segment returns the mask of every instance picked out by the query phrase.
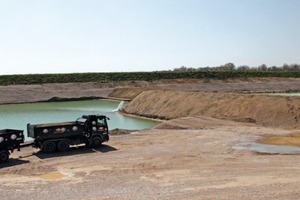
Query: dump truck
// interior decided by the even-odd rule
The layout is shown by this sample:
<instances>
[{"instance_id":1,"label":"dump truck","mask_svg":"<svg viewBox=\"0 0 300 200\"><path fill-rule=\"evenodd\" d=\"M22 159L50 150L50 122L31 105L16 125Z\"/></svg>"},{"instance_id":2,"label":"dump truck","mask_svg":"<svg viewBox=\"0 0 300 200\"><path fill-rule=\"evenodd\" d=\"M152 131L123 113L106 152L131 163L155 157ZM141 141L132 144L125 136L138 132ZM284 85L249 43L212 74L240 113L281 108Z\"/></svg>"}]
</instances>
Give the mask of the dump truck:
<instances>
[{"instance_id":1,"label":"dump truck","mask_svg":"<svg viewBox=\"0 0 300 200\"><path fill-rule=\"evenodd\" d=\"M4 129L0 130L0 162L4 162L8 160L9 158L10 153L11 153L16 149L20 150L20 146L23 142L24 144L24 137L23 130L9 129Z\"/></svg>"},{"instance_id":2,"label":"dump truck","mask_svg":"<svg viewBox=\"0 0 300 200\"><path fill-rule=\"evenodd\" d=\"M42 124L27 124L27 136L33 139L33 146L40 149L46 153L51 153L57 151L67 151L71 145L75 145L84 144L90 147L98 147L104 142L109 141L109 134L107 121L109 118L103 115L84 115L75 121L69 122L48 123Z\"/></svg>"}]
</instances>

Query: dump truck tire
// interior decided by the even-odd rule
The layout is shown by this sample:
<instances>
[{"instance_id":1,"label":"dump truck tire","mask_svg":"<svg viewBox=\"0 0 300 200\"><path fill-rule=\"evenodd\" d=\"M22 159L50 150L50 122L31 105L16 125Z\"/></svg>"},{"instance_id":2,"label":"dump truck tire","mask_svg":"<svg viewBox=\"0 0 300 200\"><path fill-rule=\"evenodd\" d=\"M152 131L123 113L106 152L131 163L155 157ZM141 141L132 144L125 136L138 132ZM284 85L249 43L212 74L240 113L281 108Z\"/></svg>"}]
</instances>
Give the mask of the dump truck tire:
<instances>
[{"instance_id":1,"label":"dump truck tire","mask_svg":"<svg viewBox=\"0 0 300 200\"><path fill-rule=\"evenodd\" d=\"M63 152L69 150L70 145L68 141L66 140L60 140L57 145L58 150L61 152Z\"/></svg>"},{"instance_id":2,"label":"dump truck tire","mask_svg":"<svg viewBox=\"0 0 300 200\"><path fill-rule=\"evenodd\" d=\"M100 146L102 143L102 139L100 137L96 136L94 138L93 136L92 143L92 147L96 148Z\"/></svg>"},{"instance_id":3,"label":"dump truck tire","mask_svg":"<svg viewBox=\"0 0 300 200\"><path fill-rule=\"evenodd\" d=\"M9 158L9 152L6 150L4 150L0 152L0 162L6 162Z\"/></svg>"},{"instance_id":4,"label":"dump truck tire","mask_svg":"<svg viewBox=\"0 0 300 200\"><path fill-rule=\"evenodd\" d=\"M56 151L56 147L55 142L45 142L42 148L42 151L45 153L51 153Z\"/></svg>"}]
</instances>

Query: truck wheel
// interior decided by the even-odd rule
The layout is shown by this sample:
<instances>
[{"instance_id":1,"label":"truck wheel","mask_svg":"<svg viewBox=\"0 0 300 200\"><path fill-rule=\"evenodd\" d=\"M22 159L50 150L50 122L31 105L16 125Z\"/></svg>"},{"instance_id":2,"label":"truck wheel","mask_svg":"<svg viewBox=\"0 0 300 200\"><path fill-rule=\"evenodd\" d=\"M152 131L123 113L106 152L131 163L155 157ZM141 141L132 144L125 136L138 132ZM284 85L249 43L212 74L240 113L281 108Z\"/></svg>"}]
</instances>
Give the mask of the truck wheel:
<instances>
[{"instance_id":1,"label":"truck wheel","mask_svg":"<svg viewBox=\"0 0 300 200\"><path fill-rule=\"evenodd\" d=\"M55 152L56 148L56 146L54 142L45 142L42 148L43 152L46 153L50 153Z\"/></svg>"},{"instance_id":2,"label":"truck wheel","mask_svg":"<svg viewBox=\"0 0 300 200\"><path fill-rule=\"evenodd\" d=\"M6 162L9 158L9 152L5 150L4 150L0 152L0 162Z\"/></svg>"},{"instance_id":3,"label":"truck wheel","mask_svg":"<svg viewBox=\"0 0 300 200\"><path fill-rule=\"evenodd\" d=\"M97 136L95 137L93 137L92 142L92 147L96 148L100 146L102 142L101 138Z\"/></svg>"},{"instance_id":4,"label":"truck wheel","mask_svg":"<svg viewBox=\"0 0 300 200\"><path fill-rule=\"evenodd\" d=\"M66 140L60 140L57 145L58 150L61 152L69 150L69 148L70 146L68 141Z\"/></svg>"}]
</instances>

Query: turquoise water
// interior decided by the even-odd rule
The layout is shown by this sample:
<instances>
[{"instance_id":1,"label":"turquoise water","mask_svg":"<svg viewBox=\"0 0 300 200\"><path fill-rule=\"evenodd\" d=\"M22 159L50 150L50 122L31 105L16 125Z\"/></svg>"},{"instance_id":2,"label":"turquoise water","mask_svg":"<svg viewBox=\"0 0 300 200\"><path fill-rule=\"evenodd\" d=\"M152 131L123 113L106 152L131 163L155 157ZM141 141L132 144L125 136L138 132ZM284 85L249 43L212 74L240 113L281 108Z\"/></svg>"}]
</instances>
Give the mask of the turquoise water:
<instances>
[{"instance_id":1,"label":"turquoise water","mask_svg":"<svg viewBox=\"0 0 300 200\"><path fill-rule=\"evenodd\" d=\"M253 142L242 142L244 143L235 144L237 145L233 146L233 149L238 150L255 151L255 152L273 154L300 154L300 149L299 147L287 146L281 145L277 145L261 144Z\"/></svg>"},{"instance_id":2,"label":"turquoise water","mask_svg":"<svg viewBox=\"0 0 300 200\"><path fill-rule=\"evenodd\" d=\"M22 104L0 105L0 129L4 129L8 128L13 129L19 129L23 130L27 138L27 132L26 127L27 123L35 124L42 123L59 122L74 121L83 115L98 114L105 115L111 119L108 121L109 129L111 130L116 128L133 130L136 129L142 129L154 127L158 122L142 119L129 117L113 111L117 108L120 102L115 101L103 100L88 100L84 101L56 102Z\"/></svg>"}]
</instances>

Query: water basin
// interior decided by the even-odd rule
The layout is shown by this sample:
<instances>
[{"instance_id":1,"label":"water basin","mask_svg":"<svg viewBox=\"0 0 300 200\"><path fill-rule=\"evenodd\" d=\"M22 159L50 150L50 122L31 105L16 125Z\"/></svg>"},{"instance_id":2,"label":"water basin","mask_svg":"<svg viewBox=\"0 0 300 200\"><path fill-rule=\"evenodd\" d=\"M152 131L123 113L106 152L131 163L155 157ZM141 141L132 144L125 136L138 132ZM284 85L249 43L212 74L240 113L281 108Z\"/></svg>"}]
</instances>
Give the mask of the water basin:
<instances>
[{"instance_id":1,"label":"water basin","mask_svg":"<svg viewBox=\"0 0 300 200\"><path fill-rule=\"evenodd\" d=\"M270 154L300 154L300 147L288 146L280 145L262 144L254 142L245 142L237 144L231 148L238 150L254 151L254 152Z\"/></svg>"},{"instance_id":2,"label":"water basin","mask_svg":"<svg viewBox=\"0 0 300 200\"><path fill-rule=\"evenodd\" d=\"M54 102L37 103L25 104L20 104L0 105L0 129L5 129L7 128L24 130L25 140L28 140L26 127L27 123L36 124L42 123L61 122L75 121L75 120L83 115L98 114L105 115L111 119L108 121L109 129L111 130L117 128L121 129L138 130L148 128L152 128L159 123L155 121L137 118L121 115L119 112L115 112L121 102L116 101L104 100L86 100L84 101Z\"/></svg>"}]
</instances>

